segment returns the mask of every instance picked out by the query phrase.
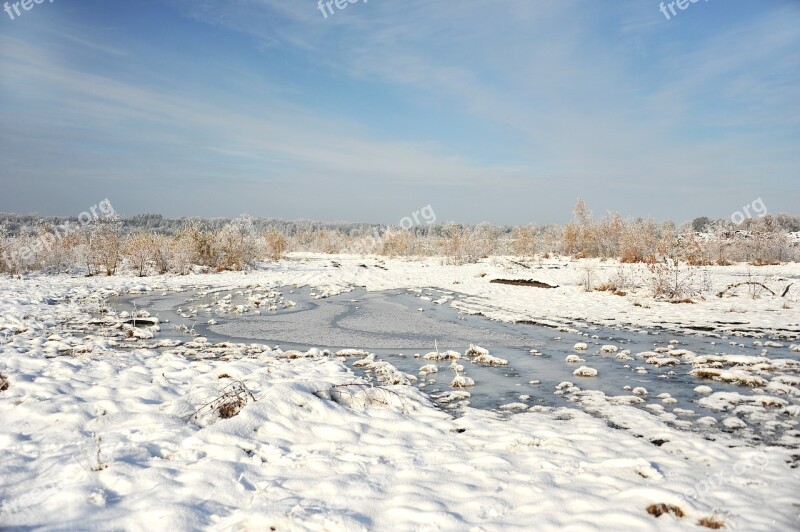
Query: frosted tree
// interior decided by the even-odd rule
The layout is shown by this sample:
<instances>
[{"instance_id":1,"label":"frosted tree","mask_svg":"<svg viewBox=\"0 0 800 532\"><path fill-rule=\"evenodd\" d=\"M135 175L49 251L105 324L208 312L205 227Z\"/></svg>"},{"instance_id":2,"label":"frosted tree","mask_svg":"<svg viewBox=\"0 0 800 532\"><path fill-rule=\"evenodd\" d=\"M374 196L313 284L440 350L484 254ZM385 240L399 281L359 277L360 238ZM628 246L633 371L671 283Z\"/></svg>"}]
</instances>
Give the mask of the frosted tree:
<instances>
[{"instance_id":1,"label":"frosted tree","mask_svg":"<svg viewBox=\"0 0 800 532\"><path fill-rule=\"evenodd\" d=\"M256 260L262 251L261 240L256 236L251 219L247 216L243 216L223 226L213 237L213 246L216 257L216 265L218 269L227 270L242 270L254 264Z\"/></svg>"},{"instance_id":2,"label":"frosted tree","mask_svg":"<svg viewBox=\"0 0 800 532\"><path fill-rule=\"evenodd\" d=\"M149 233L140 233L127 237L124 244L124 254L139 277L144 277L148 263L153 259L155 252L155 240L153 235Z\"/></svg>"}]
</instances>

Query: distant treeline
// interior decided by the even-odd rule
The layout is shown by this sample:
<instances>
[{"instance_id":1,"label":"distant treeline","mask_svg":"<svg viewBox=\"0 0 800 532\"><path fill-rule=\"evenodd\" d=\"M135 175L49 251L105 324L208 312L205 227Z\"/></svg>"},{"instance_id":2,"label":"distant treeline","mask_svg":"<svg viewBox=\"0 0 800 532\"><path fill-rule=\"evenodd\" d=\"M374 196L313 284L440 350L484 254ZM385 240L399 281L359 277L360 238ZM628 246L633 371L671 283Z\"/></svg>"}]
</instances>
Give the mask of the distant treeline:
<instances>
[{"instance_id":1,"label":"distant treeline","mask_svg":"<svg viewBox=\"0 0 800 532\"><path fill-rule=\"evenodd\" d=\"M274 230L288 237L292 237L300 233L315 232L335 232L344 236L359 237L383 233L393 226L384 224L357 222L331 222L307 220L287 220L258 217L249 217L254 229L261 232ZM129 217L121 217L117 220L123 232L134 233L142 230L162 235L173 236L187 227L196 227L205 231L217 231L235 219L231 218L211 218L191 217L167 218L160 214L139 214ZM34 214L0 213L0 227L7 235L16 236L33 227L41 225L57 226L67 224L78 224L78 217L44 217ZM694 219L690 225L694 232L713 232L721 229L736 230L748 230L762 218L746 218L739 226L727 219L713 219L703 216ZM800 217L782 213L775 216L766 215L767 222L778 230L789 233L800 232ZM444 236L447 226L452 223L422 224L413 226L408 230L413 234L423 236ZM455 224L463 227L472 229L482 225L491 225L500 235L510 235L516 226L508 225L495 225L484 223L478 224ZM543 229L563 227L564 223L544 225L531 224ZM644 219L636 218L633 222L639 222Z\"/></svg>"},{"instance_id":2,"label":"distant treeline","mask_svg":"<svg viewBox=\"0 0 800 532\"><path fill-rule=\"evenodd\" d=\"M243 216L235 219L170 218L148 213L120 219L109 209L108 215L91 218L41 217L34 215L0 214L0 272L15 274L31 271L75 272L112 275L119 269L133 269L140 275L189 272L199 268L209 270L237 270L253 267L261 260L280 260L288 252L339 253L396 257L439 257L453 264L476 262L482 258L503 255L528 260L555 255L582 258L618 259L625 263L684 263L690 266L723 265L740 262L762 265L800 260L800 217L783 214L747 218L737 225L730 220L714 220L704 217L680 225L640 218L626 219L615 212L596 220L583 201L578 200L571 222L563 225L498 226L490 224L423 223L407 227L347 222L291 221Z\"/></svg>"}]
</instances>

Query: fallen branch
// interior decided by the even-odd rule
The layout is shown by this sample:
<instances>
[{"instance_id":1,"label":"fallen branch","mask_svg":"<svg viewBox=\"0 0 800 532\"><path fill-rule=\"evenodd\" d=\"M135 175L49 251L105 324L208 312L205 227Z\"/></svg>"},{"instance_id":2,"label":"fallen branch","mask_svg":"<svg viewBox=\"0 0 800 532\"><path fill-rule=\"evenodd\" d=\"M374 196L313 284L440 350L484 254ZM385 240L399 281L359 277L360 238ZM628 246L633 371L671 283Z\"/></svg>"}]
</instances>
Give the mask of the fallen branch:
<instances>
[{"instance_id":1,"label":"fallen branch","mask_svg":"<svg viewBox=\"0 0 800 532\"><path fill-rule=\"evenodd\" d=\"M511 263L522 267L527 269L531 269L531 267L527 265L520 262L509 259L509 263L510 261Z\"/></svg>"},{"instance_id":2,"label":"fallen branch","mask_svg":"<svg viewBox=\"0 0 800 532\"><path fill-rule=\"evenodd\" d=\"M525 286L550 289L558 288L558 285L552 285L542 282L534 280L510 279L494 279L489 282L495 284L501 284L519 286Z\"/></svg>"},{"instance_id":3,"label":"fallen branch","mask_svg":"<svg viewBox=\"0 0 800 532\"><path fill-rule=\"evenodd\" d=\"M752 286L758 286L769 292L771 295L776 296L777 294L772 290L768 287L762 283L753 281L746 281L730 285L725 289L721 291L717 294L718 297L722 297L730 290L738 287L747 285ZM788 286L786 290L788 292Z\"/></svg>"}]
</instances>

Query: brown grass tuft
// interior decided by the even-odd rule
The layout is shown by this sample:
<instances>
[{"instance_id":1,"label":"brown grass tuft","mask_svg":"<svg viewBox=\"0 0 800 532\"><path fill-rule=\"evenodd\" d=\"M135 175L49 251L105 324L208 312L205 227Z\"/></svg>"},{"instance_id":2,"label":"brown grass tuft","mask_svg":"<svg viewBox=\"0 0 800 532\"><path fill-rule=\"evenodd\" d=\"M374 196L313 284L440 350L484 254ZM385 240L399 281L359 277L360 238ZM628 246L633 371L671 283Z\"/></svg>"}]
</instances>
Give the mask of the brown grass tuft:
<instances>
[{"instance_id":1,"label":"brown grass tuft","mask_svg":"<svg viewBox=\"0 0 800 532\"><path fill-rule=\"evenodd\" d=\"M608 281L601 283L595 287L595 290L600 291L610 291L612 292L617 290L617 287L612 283Z\"/></svg>"},{"instance_id":2,"label":"brown grass tuft","mask_svg":"<svg viewBox=\"0 0 800 532\"><path fill-rule=\"evenodd\" d=\"M226 400L226 402L220 404L217 410L221 419L228 419L237 415L245 404L246 400L242 397L236 396L238 397L232 397Z\"/></svg>"},{"instance_id":3,"label":"brown grass tuft","mask_svg":"<svg viewBox=\"0 0 800 532\"><path fill-rule=\"evenodd\" d=\"M707 528L714 529L720 529L724 528L724 521L719 517L715 515L711 515L713 516L701 518L698 522L699 525Z\"/></svg>"},{"instance_id":4,"label":"brown grass tuft","mask_svg":"<svg viewBox=\"0 0 800 532\"><path fill-rule=\"evenodd\" d=\"M3 391L7 390L9 387L9 383L8 379L4 375L0 374L0 392Z\"/></svg>"},{"instance_id":5,"label":"brown grass tuft","mask_svg":"<svg viewBox=\"0 0 800 532\"><path fill-rule=\"evenodd\" d=\"M647 513L654 516L658 518L662 515L671 513L680 518L684 517L685 514L681 508L676 506L663 503L653 504L647 507Z\"/></svg>"}]
</instances>

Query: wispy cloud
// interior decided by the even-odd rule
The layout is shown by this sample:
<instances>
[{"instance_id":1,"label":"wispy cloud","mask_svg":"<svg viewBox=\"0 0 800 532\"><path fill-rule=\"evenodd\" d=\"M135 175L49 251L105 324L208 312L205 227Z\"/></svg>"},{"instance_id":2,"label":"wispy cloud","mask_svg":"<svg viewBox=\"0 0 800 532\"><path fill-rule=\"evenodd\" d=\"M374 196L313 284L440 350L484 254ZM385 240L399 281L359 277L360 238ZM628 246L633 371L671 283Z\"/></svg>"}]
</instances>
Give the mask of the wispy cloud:
<instances>
[{"instance_id":1,"label":"wispy cloud","mask_svg":"<svg viewBox=\"0 0 800 532\"><path fill-rule=\"evenodd\" d=\"M62 61L47 45L16 37L1 37L0 111L5 123L0 154L10 157L45 146L75 163L63 172L103 175L96 163L117 164L109 176L146 175L148 179L169 178L188 186L198 175L240 184L280 184L287 195L318 193L312 201L327 201L325 194L337 185L351 210L354 196L365 190L386 196L370 210L375 214L400 191L408 197L435 196L457 208L457 201L480 203L502 189L511 199L479 210L487 219L523 221L525 214L509 215L509 206L521 210L530 196L542 201L545 219L557 218L578 195L627 212L664 217L695 213L723 215L744 196L775 196L775 210L798 185L800 114L796 96L800 83L800 9L786 2L732 16L744 3L708 6L666 23L654 5L633 1L605 4L555 0L494 2L489 0L376 2L354 4L324 19L312 1L258 0L169 0L187 22L223 38L247 43L238 56L157 48L132 32L125 43L65 26L56 37L95 55L137 66L106 68L101 61Z\"/></svg>"}]
</instances>

